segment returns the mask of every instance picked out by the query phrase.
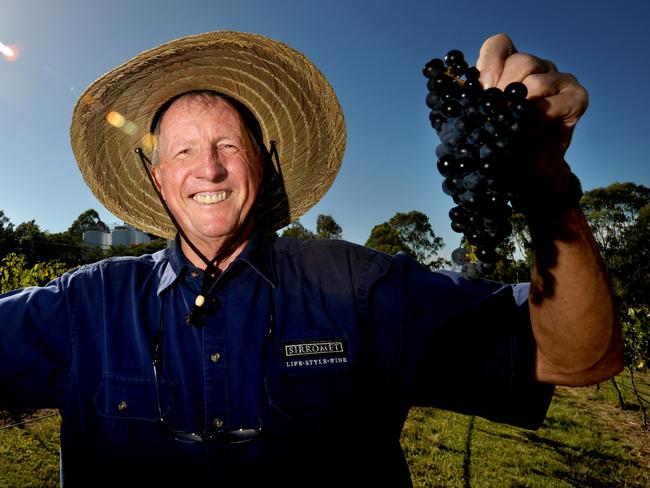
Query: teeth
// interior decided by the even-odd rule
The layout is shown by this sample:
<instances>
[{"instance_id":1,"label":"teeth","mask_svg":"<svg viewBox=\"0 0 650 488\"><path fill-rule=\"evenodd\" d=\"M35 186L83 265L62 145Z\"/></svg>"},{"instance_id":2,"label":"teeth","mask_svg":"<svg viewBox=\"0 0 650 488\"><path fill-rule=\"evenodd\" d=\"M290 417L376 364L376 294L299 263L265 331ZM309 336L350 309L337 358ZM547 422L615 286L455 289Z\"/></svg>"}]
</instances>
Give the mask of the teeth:
<instances>
[{"instance_id":1,"label":"teeth","mask_svg":"<svg viewBox=\"0 0 650 488\"><path fill-rule=\"evenodd\" d=\"M227 195L227 191L221 191L214 193L207 193L195 194L192 198L196 201L203 204L211 204L218 203L226 199Z\"/></svg>"}]
</instances>

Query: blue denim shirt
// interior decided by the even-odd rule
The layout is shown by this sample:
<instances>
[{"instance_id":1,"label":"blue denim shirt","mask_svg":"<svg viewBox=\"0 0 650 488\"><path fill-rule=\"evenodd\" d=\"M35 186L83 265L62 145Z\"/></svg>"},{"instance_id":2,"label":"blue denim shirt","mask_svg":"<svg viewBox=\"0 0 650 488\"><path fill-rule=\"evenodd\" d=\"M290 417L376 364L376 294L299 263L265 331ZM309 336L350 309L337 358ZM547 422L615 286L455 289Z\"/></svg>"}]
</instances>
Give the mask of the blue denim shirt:
<instances>
[{"instance_id":1,"label":"blue denim shirt","mask_svg":"<svg viewBox=\"0 0 650 488\"><path fill-rule=\"evenodd\" d=\"M242 486L276 482L286 486L410 486L410 476L398 441L402 426L411 405L430 405L533 429L543 421L554 387L534 382L534 343L527 314L527 286L508 286L484 280L467 280L453 273L430 272L406 255L389 256L343 241L298 241L255 234L241 255L219 278L208 295L206 323L198 327L187 325L186 318L200 289L204 272L188 263L177 247L136 258L113 258L74 270L42 288L26 288L0 296L0 407L33 408L53 407L61 409L62 479L65 486L134 485L138 483L217 482ZM239 443L217 434L241 429L261 433L249 442ZM202 434L206 441L195 442L169 434L173 430ZM161 364L156 378L152 367L155 345L159 344Z\"/></svg>"}]
</instances>

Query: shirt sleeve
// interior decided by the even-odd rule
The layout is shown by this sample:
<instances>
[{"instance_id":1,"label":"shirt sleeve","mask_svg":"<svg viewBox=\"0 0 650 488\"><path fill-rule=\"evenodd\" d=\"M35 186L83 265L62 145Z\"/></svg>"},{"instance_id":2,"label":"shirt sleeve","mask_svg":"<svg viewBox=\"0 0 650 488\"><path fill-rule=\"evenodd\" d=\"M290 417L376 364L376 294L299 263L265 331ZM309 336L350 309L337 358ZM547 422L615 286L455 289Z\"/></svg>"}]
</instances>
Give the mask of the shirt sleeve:
<instances>
[{"instance_id":1,"label":"shirt sleeve","mask_svg":"<svg viewBox=\"0 0 650 488\"><path fill-rule=\"evenodd\" d=\"M71 362L71 335L70 331L74 307L73 278L75 274L69 273L55 280L43 287L31 287L13 291L0 295L0 408L26 409L31 408L56 408L62 405Z\"/></svg>"},{"instance_id":2,"label":"shirt sleeve","mask_svg":"<svg viewBox=\"0 0 650 488\"><path fill-rule=\"evenodd\" d=\"M372 295L371 309L378 344L398 372L394 380L400 394L411 405L430 406L483 417L495 421L527 428L538 428L543 421L555 387L535 381L535 343L529 318L527 302L527 285L508 285L486 280L469 280L450 272L431 272L405 255L397 255L385 273L377 282Z\"/></svg>"}]
</instances>

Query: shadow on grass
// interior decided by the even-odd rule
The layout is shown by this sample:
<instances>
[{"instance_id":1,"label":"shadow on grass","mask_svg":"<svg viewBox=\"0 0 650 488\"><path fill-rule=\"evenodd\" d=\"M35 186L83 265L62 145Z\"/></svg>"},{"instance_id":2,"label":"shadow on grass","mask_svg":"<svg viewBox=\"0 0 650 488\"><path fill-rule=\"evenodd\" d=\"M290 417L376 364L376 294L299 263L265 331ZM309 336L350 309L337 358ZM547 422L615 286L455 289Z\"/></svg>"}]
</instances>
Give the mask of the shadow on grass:
<instances>
[{"instance_id":1,"label":"shadow on grass","mask_svg":"<svg viewBox=\"0 0 650 488\"><path fill-rule=\"evenodd\" d=\"M576 447L564 442L548 438L536 432L523 432L526 438L540 448L549 450L560 455L563 460L563 468L557 468L543 474L544 476L561 480L573 486L587 486L591 488L611 488L613 477L615 478L617 472L623 473L631 465L641 469L641 464L628 456L611 452L607 447L597 442L592 448ZM631 480L622 480L620 486L638 486Z\"/></svg>"},{"instance_id":2,"label":"shadow on grass","mask_svg":"<svg viewBox=\"0 0 650 488\"><path fill-rule=\"evenodd\" d=\"M554 463L538 468L530 467L530 471L549 481L560 480L572 486L596 488L611 488L612 486L645 487L642 481L621 478L618 484L612 484L613 480L617 478L617 473L624 473L632 466L643 471L643 465L623 452L617 454L612 447L596 439L590 448L584 445L575 446L563 441L547 437L543 431L531 431L521 430L518 434L507 432L495 432L479 427L473 427L468 433L464 464L464 487L471 487L470 471L467 467L471 456L469 445L470 435L480 433L484 435L504 439L512 443L529 442L539 449L548 451L556 455L562 461L559 465ZM580 423L564 417L556 417L548 416L545 422L545 427L552 430L565 432L582 428Z\"/></svg>"}]
</instances>

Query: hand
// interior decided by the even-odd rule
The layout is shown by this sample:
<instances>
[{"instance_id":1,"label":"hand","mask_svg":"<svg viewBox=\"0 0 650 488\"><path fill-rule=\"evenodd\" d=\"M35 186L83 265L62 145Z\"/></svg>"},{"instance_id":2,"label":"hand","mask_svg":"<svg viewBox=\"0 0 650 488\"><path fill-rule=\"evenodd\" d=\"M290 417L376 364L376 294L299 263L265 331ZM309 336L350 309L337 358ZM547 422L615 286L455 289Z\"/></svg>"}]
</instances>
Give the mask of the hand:
<instances>
[{"instance_id":1,"label":"hand","mask_svg":"<svg viewBox=\"0 0 650 488\"><path fill-rule=\"evenodd\" d=\"M528 99L535 101L537 109L537 118L534 122L532 151L531 155L534 175L544 179L552 192L561 192L568 181L568 168L564 160L564 156L569 146L575 126L588 107L588 93L578 82L574 75L559 72L553 63L528 54L517 52L510 38L502 33L488 38L482 46L476 65L480 72L480 80L484 88L496 87L503 90L510 82L517 81L524 83L528 90Z\"/></svg>"}]
</instances>

